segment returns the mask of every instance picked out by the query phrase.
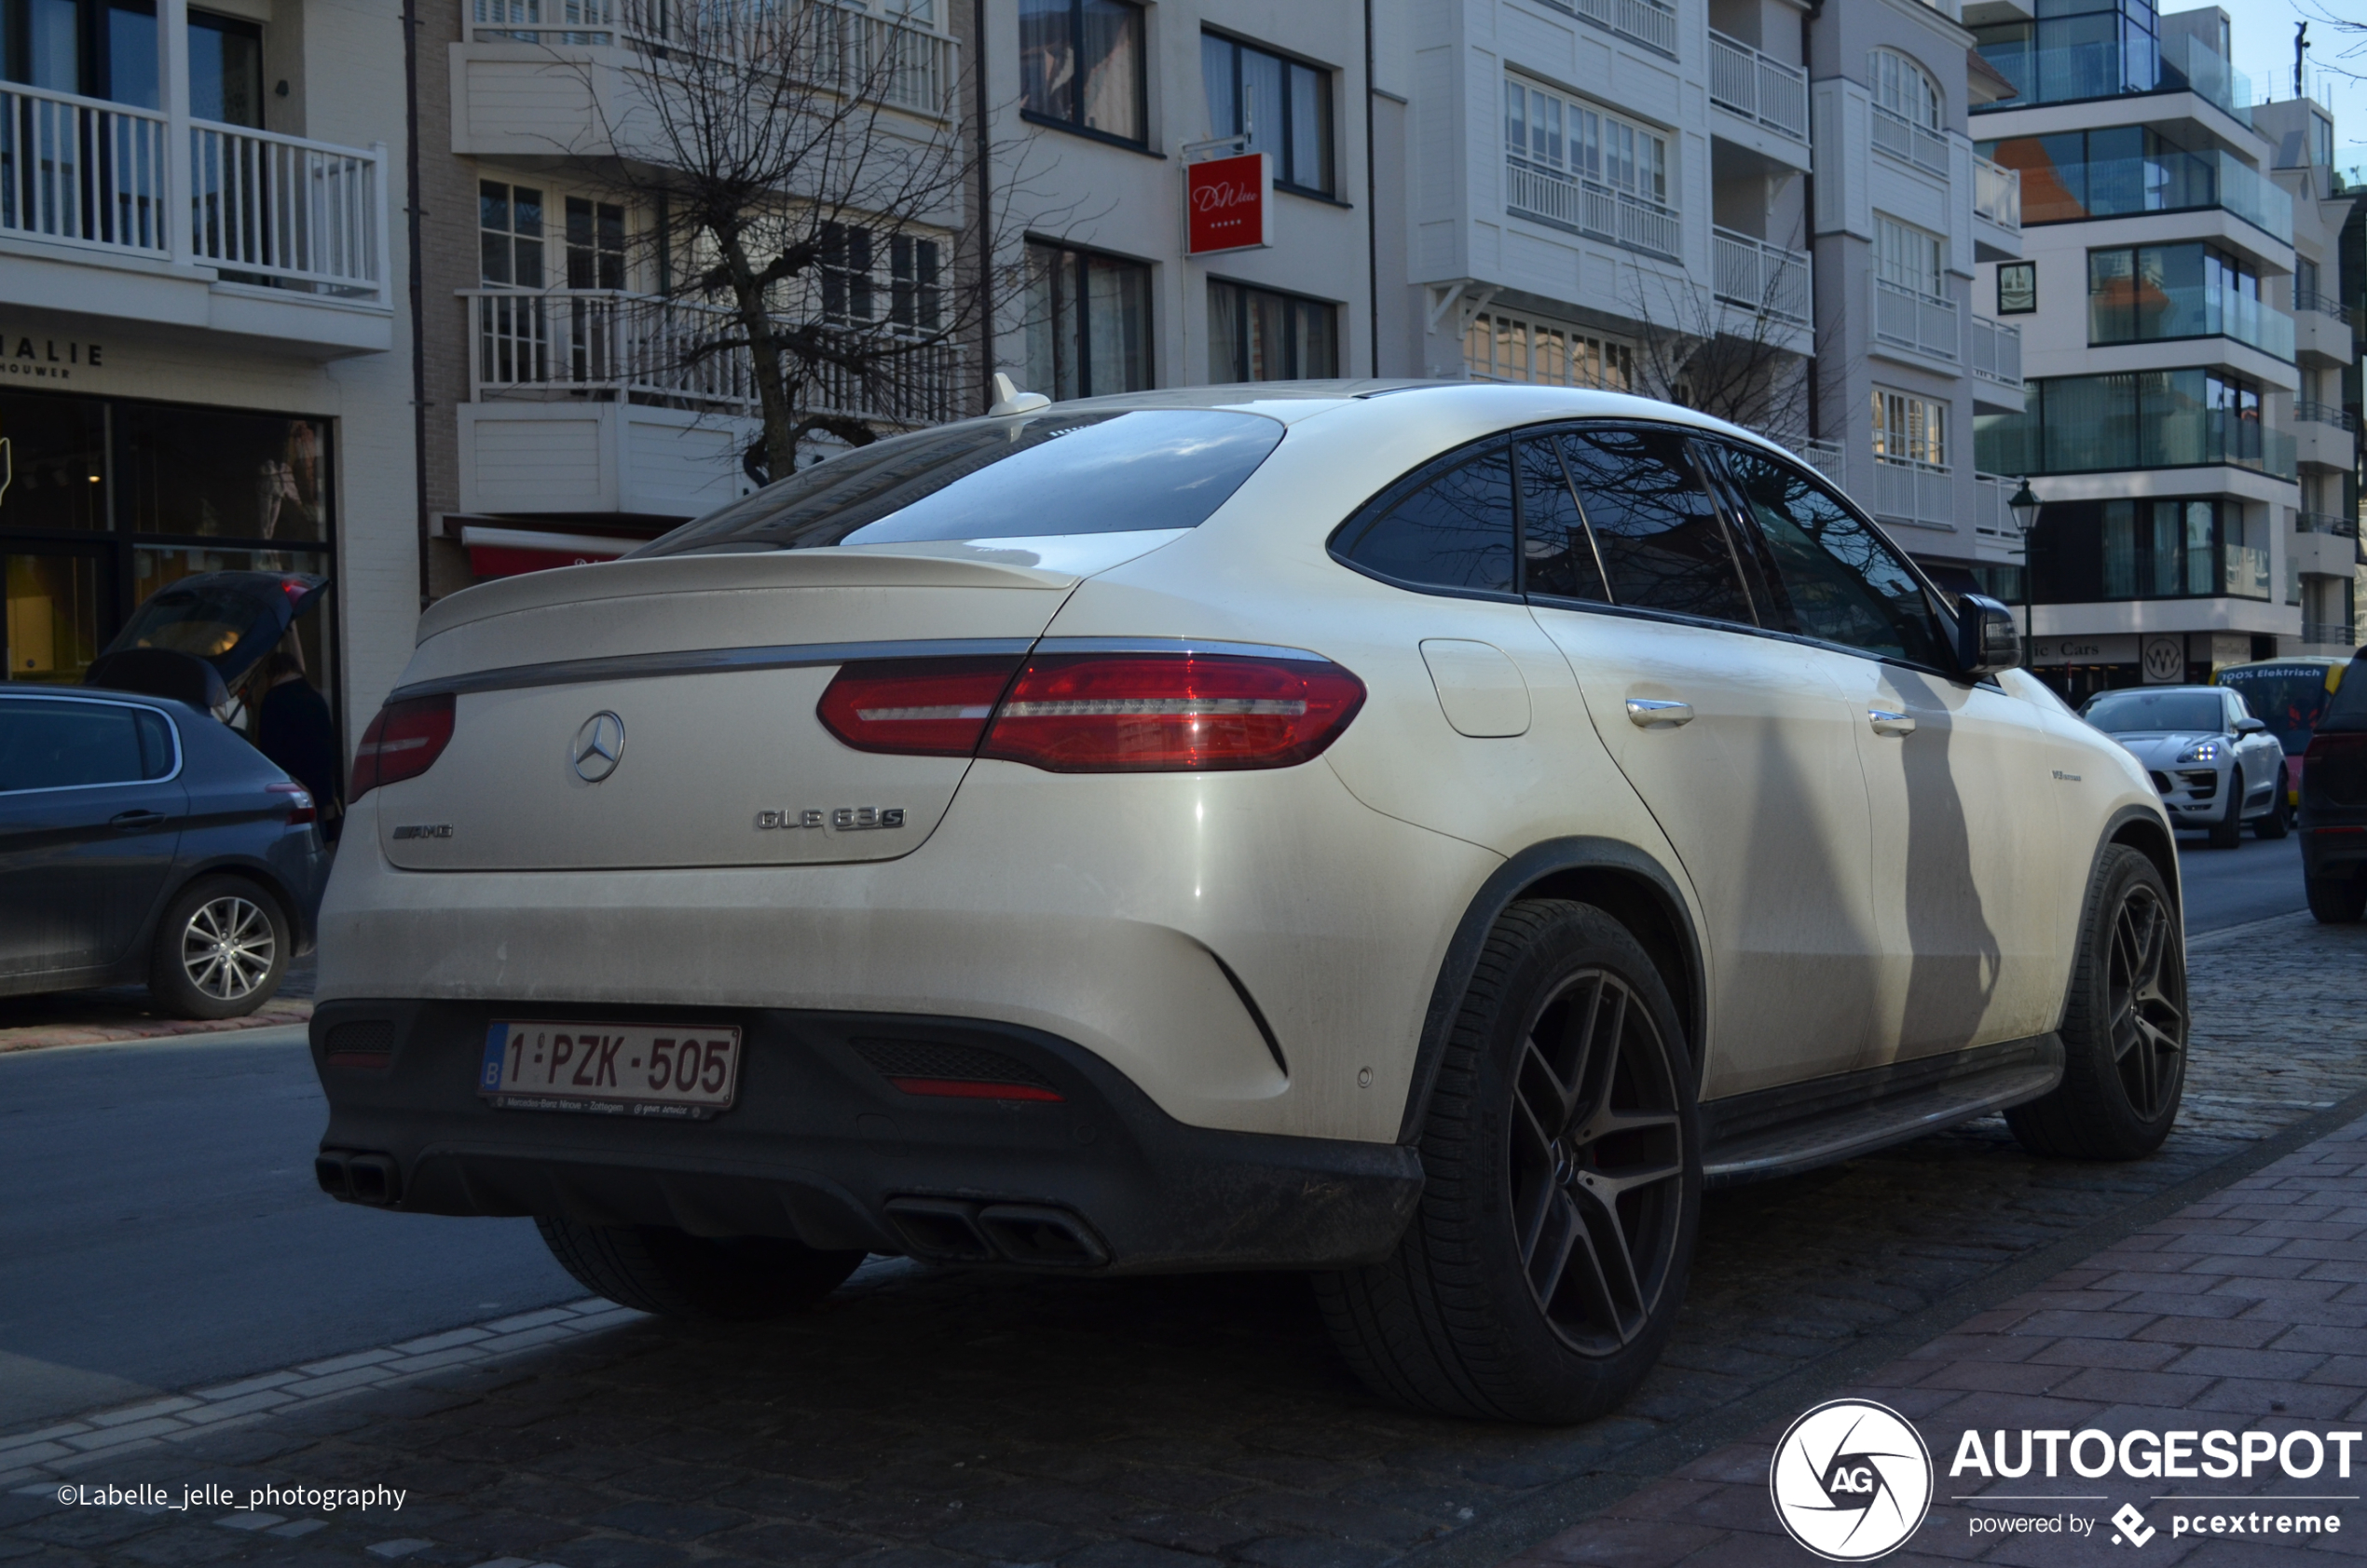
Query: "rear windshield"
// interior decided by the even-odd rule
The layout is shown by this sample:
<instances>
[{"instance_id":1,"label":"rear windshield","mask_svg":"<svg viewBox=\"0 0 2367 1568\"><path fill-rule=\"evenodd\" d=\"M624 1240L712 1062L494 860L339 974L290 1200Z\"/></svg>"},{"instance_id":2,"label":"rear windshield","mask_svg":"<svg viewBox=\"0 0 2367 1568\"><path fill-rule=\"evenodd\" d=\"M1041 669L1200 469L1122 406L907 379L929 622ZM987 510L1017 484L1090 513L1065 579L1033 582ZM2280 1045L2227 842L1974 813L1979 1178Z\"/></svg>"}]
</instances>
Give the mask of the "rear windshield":
<instances>
[{"instance_id":1,"label":"rear windshield","mask_svg":"<svg viewBox=\"0 0 2367 1568\"><path fill-rule=\"evenodd\" d=\"M2107 732L2177 731L2223 732L2225 727L2224 699L2216 691L2187 691L2150 692L2134 690L2108 693L2093 699L2082 715L2094 726Z\"/></svg>"},{"instance_id":2,"label":"rear windshield","mask_svg":"<svg viewBox=\"0 0 2367 1568\"><path fill-rule=\"evenodd\" d=\"M2262 665L2222 672L2219 684L2241 693L2251 713L2263 721L2290 755L2301 756L2324 712L2329 695L2327 688L2328 667L2309 664Z\"/></svg>"},{"instance_id":3,"label":"rear windshield","mask_svg":"<svg viewBox=\"0 0 2367 1568\"><path fill-rule=\"evenodd\" d=\"M2343 673L2343 681L2333 696L2318 728L2346 731L2367 730L2367 657L2355 657Z\"/></svg>"},{"instance_id":4,"label":"rear windshield","mask_svg":"<svg viewBox=\"0 0 2367 1568\"><path fill-rule=\"evenodd\" d=\"M1033 537L1193 528L1221 506L1279 443L1285 427L1266 416L1211 409L1063 413L1055 409L1033 415L978 420L886 440L828 460L687 525L632 552L634 558L702 552L808 549L910 541Z\"/></svg>"}]
</instances>

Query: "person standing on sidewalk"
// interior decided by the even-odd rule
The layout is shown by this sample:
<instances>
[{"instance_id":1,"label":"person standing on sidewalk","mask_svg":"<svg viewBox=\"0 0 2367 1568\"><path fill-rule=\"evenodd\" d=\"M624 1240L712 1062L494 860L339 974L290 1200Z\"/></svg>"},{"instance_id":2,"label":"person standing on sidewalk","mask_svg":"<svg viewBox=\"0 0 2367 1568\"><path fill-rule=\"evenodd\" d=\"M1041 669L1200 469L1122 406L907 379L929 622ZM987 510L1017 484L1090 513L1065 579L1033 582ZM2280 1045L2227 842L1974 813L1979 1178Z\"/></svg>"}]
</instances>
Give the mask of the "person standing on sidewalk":
<instances>
[{"instance_id":1,"label":"person standing on sidewalk","mask_svg":"<svg viewBox=\"0 0 2367 1568\"><path fill-rule=\"evenodd\" d=\"M314 798L323 841L335 844L341 829L342 801L335 726L325 699L305 677L301 655L284 647L271 655L267 666L267 687L256 713L255 745L265 756L304 786Z\"/></svg>"}]
</instances>

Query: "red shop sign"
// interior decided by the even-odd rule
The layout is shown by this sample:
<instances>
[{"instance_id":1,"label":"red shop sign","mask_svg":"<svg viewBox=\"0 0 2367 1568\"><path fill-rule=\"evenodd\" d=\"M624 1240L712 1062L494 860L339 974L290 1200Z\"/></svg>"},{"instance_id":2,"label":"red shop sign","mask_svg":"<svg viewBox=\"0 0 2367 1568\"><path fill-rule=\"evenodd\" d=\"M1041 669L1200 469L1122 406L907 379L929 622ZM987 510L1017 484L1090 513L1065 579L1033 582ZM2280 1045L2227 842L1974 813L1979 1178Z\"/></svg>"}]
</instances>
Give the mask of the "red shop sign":
<instances>
[{"instance_id":1,"label":"red shop sign","mask_svg":"<svg viewBox=\"0 0 2367 1568\"><path fill-rule=\"evenodd\" d=\"M1270 155L1255 152L1186 165L1188 255L1198 255L1269 245L1268 217L1272 205L1272 168Z\"/></svg>"}]
</instances>

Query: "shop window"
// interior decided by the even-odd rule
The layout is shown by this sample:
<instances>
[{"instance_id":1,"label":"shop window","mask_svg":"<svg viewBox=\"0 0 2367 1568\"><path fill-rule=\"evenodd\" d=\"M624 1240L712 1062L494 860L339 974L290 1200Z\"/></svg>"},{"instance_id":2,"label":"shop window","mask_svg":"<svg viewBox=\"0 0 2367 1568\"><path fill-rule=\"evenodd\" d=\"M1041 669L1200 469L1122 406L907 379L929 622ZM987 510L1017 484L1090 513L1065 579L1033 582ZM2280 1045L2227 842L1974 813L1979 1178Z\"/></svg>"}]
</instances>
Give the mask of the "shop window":
<instances>
[{"instance_id":1,"label":"shop window","mask_svg":"<svg viewBox=\"0 0 2367 1568\"><path fill-rule=\"evenodd\" d=\"M541 190L500 182L480 181L480 281L483 286L541 289L544 285L544 198Z\"/></svg>"},{"instance_id":2,"label":"shop window","mask_svg":"<svg viewBox=\"0 0 2367 1568\"><path fill-rule=\"evenodd\" d=\"M0 393L0 531L98 529L105 525L103 478L105 437L103 405L92 400Z\"/></svg>"},{"instance_id":3,"label":"shop window","mask_svg":"<svg viewBox=\"0 0 2367 1568\"><path fill-rule=\"evenodd\" d=\"M0 553L0 583L5 585L6 675L8 680L75 685L103 647L101 579L106 563L89 555Z\"/></svg>"},{"instance_id":4,"label":"shop window","mask_svg":"<svg viewBox=\"0 0 2367 1568\"><path fill-rule=\"evenodd\" d=\"M2032 313L2036 308L2035 263L2026 262L1999 263L1997 274L1997 311L1999 315Z\"/></svg>"},{"instance_id":5,"label":"shop window","mask_svg":"<svg viewBox=\"0 0 2367 1568\"><path fill-rule=\"evenodd\" d=\"M1328 378L1338 375L1337 307L1326 303L1214 280L1209 285L1211 380L1217 383Z\"/></svg>"},{"instance_id":6,"label":"shop window","mask_svg":"<svg viewBox=\"0 0 2367 1568\"><path fill-rule=\"evenodd\" d=\"M127 531L260 541L316 543L328 538L329 454L325 423L312 419L125 402L116 406L114 430L116 524Z\"/></svg>"},{"instance_id":7,"label":"shop window","mask_svg":"<svg viewBox=\"0 0 2367 1568\"><path fill-rule=\"evenodd\" d=\"M578 290L623 290L626 286L625 225L623 210L621 205L571 197L565 199L567 287Z\"/></svg>"},{"instance_id":8,"label":"shop window","mask_svg":"<svg viewBox=\"0 0 2367 1568\"><path fill-rule=\"evenodd\" d=\"M1026 117L1138 145L1147 142L1144 18L1142 7L1126 0L1019 0L1021 107Z\"/></svg>"},{"instance_id":9,"label":"shop window","mask_svg":"<svg viewBox=\"0 0 2367 1568\"><path fill-rule=\"evenodd\" d=\"M1060 399L1148 389L1154 384L1151 339L1151 269L1146 265L1098 253L1032 242L1027 248L1027 372L1029 388Z\"/></svg>"},{"instance_id":10,"label":"shop window","mask_svg":"<svg viewBox=\"0 0 2367 1568\"><path fill-rule=\"evenodd\" d=\"M1220 35L1202 35L1202 66L1212 137L1244 136L1243 151L1271 154L1276 186L1326 197L1334 194L1331 73Z\"/></svg>"}]
</instances>

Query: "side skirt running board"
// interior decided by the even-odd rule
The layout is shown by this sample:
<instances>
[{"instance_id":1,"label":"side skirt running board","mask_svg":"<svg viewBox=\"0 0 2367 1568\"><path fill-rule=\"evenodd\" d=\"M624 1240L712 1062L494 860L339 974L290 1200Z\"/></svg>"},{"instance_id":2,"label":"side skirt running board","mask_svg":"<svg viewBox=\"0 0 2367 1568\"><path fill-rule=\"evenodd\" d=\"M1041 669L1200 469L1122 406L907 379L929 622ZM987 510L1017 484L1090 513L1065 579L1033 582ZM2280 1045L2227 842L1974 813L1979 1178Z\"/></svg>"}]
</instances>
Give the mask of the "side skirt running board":
<instances>
[{"instance_id":1,"label":"side skirt running board","mask_svg":"<svg viewBox=\"0 0 2367 1568\"><path fill-rule=\"evenodd\" d=\"M2052 1090L2061 1079L2065 1052L2058 1035L2050 1033L1965 1051L1841 1074L1708 1102L1700 1107L1706 1180L1715 1187L1796 1174L1855 1156L2029 1101Z\"/></svg>"}]
</instances>

